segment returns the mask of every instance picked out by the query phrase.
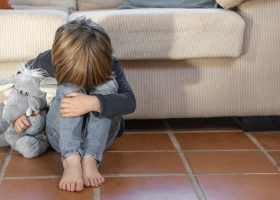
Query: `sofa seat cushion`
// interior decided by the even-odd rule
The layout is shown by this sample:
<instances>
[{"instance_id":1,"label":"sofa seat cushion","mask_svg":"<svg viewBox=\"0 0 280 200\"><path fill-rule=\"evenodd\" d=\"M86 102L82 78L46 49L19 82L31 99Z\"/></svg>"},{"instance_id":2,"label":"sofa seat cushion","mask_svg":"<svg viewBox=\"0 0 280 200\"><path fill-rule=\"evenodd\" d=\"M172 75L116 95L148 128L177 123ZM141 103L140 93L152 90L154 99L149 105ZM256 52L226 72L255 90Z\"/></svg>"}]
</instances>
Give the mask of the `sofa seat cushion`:
<instances>
[{"instance_id":1,"label":"sofa seat cushion","mask_svg":"<svg viewBox=\"0 0 280 200\"><path fill-rule=\"evenodd\" d=\"M30 60L38 56L38 54L52 48L52 44L54 39L55 32L59 26L63 25L67 20L68 14L62 11L54 10L0 10L0 19L1 23L0 28L1 28L0 35L0 62L14 62Z\"/></svg>"},{"instance_id":2,"label":"sofa seat cushion","mask_svg":"<svg viewBox=\"0 0 280 200\"><path fill-rule=\"evenodd\" d=\"M147 8L131 10L127 9L123 10L91 11L74 13L69 16L71 18L73 15L80 16L84 15L102 26L110 36L115 50L115 55L120 59L132 60L133 59L178 59L224 57L239 57L241 53L245 23L241 16L234 12L229 10L217 9L188 9L174 8L170 9L166 8Z\"/></svg>"},{"instance_id":3,"label":"sofa seat cushion","mask_svg":"<svg viewBox=\"0 0 280 200\"><path fill-rule=\"evenodd\" d=\"M68 13L66 14L70 14L70 12L67 8L63 7L46 6L34 6L18 5L12 5L12 7L16 10L34 10L45 9L58 10Z\"/></svg>"}]
</instances>

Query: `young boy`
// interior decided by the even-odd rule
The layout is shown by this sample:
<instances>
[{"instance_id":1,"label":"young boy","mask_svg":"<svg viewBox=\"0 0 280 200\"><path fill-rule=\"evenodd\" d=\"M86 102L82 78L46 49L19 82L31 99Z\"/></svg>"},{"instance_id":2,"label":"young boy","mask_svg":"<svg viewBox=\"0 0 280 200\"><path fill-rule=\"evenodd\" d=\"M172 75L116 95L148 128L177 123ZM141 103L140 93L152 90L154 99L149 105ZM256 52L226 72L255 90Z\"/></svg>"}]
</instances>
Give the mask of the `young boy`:
<instances>
[{"instance_id":1,"label":"young boy","mask_svg":"<svg viewBox=\"0 0 280 200\"><path fill-rule=\"evenodd\" d=\"M29 65L33 64L33 68L44 68L49 74L49 76L57 78L58 86L55 98L52 103L47 116L46 127L46 134L52 147L61 153L64 170L63 176L59 184L59 188L68 191L82 191L84 187L97 187L105 181L96 168L96 164L101 162L104 151L109 148L112 144L116 137L121 136L124 130L124 122L121 115L133 113L136 108L136 101L132 90L125 77L122 66L116 57L112 56L113 51L110 38L102 27L88 19L83 17L68 22L59 28L56 32L52 49L38 55L38 57L28 62ZM14 128L16 132L21 133L31 125L24 114L14 122ZM38 114L38 110L32 114Z\"/></svg>"}]
</instances>

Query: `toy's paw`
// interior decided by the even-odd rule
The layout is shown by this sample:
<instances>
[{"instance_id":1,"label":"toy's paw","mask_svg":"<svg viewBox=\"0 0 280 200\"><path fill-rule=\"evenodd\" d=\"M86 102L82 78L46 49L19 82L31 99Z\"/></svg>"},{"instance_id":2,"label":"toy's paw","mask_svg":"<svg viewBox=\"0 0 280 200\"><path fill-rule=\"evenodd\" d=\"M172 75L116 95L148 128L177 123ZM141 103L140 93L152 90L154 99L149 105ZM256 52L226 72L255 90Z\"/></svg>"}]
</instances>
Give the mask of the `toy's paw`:
<instances>
[{"instance_id":1,"label":"toy's paw","mask_svg":"<svg viewBox=\"0 0 280 200\"><path fill-rule=\"evenodd\" d=\"M34 135L34 134L38 133L38 127L33 125L27 129L26 132L26 133L30 135Z\"/></svg>"},{"instance_id":2,"label":"toy's paw","mask_svg":"<svg viewBox=\"0 0 280 200\"><path fill-rule=\"evenodd\" d=\"M29 158L37 157L38 156L39 148L39 144L38 140L35 137L25 136L21 138L16 142L16 147L17 149L24 157Z\"/></svg>"}]
</instances>

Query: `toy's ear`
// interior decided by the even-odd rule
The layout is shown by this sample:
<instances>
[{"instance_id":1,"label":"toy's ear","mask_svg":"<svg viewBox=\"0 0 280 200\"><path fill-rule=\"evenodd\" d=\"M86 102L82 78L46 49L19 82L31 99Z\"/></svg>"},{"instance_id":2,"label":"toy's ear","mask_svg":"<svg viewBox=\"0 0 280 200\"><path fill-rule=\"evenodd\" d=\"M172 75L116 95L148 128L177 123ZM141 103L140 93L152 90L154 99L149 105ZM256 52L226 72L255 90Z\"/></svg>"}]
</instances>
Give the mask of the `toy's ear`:
<instances>
[{"instance_id":1,"label":"toy's ear","mask_svg":"<svg viewBox=\"0 0 280 200\"><path fill-rule=\"evenodd\" d=\"M9 95L11 90L13 89L16 82L15 77L17 76L14 76L10 77L3 79L0 80L0 92L3 92L4 95L8 97Z\"/></svg>"},{"instance_id":2,"label":"toy's ear","mask_svg":"<svg viewBox=\"0 0 280 200\"><path fill-rule=\"evenodd\" d=\"M40 90L47 93L46 97L47 101L47 104L49 107L56 94L57 87L57 83L56 79L51 77L46 77L48 78L43 79L41 83L40 84Z\"/></svg>"}]
</instances>

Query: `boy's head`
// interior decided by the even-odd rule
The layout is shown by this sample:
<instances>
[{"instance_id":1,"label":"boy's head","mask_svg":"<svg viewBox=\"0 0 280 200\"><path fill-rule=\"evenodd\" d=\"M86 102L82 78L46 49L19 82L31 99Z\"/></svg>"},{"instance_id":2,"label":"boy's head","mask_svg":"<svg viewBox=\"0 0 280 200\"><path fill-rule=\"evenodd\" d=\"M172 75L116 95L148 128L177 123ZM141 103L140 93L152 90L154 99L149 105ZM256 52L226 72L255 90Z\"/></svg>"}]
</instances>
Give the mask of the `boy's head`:
<instances>
[{"instance_id":1,"label":"boy's head","mask_svg":"<svg viewBox=\"0 0 280 200\"><path fill-rule=\"evenodd\" d=\"M103 28L99 25L84 17L82 17L68 22L57 29L52 48L52 60L55 76L59 85L63 83L69 83L76 84L86 89L90 89L100 84L105 83L110 80L112 80L112 76L111 67L113 62L112 57L113 49L111 45L111 40Z\"/></svg>"}]
</instances>

